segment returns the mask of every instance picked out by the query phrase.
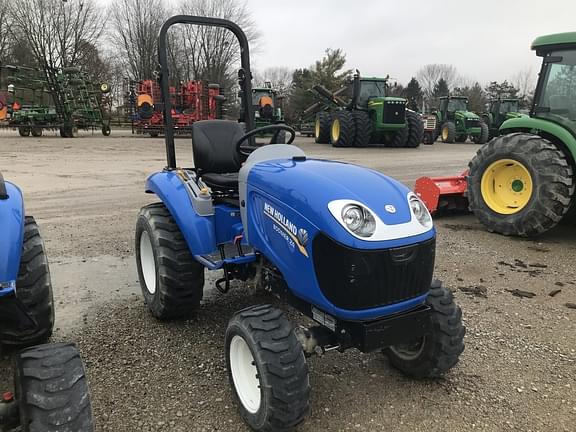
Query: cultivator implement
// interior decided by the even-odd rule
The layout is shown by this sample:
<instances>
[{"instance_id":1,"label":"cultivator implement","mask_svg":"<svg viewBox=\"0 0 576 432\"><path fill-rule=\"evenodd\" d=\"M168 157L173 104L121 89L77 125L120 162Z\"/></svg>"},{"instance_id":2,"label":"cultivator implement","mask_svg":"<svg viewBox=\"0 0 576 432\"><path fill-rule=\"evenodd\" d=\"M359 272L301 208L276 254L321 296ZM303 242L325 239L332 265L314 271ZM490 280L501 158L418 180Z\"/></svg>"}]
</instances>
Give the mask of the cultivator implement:
<instances>
[{"instance_id":1,"label":"cultivator implement","mask_svg":"<svg viewBox=\"0 0 576 432\"><path fill-rule=\"evenodd\" d=\"M435 214L445 211L466 211L468 208L468 201L466 197L468 169L458 176L446 177L419 177L416 181L414 190L424 203L431 214Z\"/></svg>"}]
</instances>

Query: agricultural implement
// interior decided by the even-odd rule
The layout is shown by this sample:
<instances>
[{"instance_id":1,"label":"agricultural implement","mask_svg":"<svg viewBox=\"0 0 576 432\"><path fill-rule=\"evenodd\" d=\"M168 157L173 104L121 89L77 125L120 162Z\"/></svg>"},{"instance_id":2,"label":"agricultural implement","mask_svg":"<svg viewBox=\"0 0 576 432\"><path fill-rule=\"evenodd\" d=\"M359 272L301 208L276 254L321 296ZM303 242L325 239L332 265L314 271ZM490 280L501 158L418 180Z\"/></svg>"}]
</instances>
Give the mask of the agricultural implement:
<instances>
[{"instance_id":1,"label":"agricultural implement","mask_svg":"<svg viewBox=\"0 0 576 432\"><path fill-rule=\"evenodd\" d=\"M15 354L15 374L14 383L15 393L4 392L0 401L0 431L20 430L26 432L46 431L63 432L70 431L89 432L93 430L91 409L87 382L79 352L73 344L44 344L52 333L54 322L54 304L49 270L43 242L37 225L33 217L25 216L22 192L16 185L4 180L0 173L0 275L0 350L28 347Z\"/></svg>"},{"instance_id":2,"label":"agricultural implement","mask_svg":"<svg viewBox=\"0 0 576 432\"><path fill-rule=\"evenodd\" d=\"M4 110L0 109L0 118L1 126L18 130L21 136L41 136L44 130L59 130L62 137L74 137L79 129L100 129L105 136L110 135L110 108L109 87L107 83L96 84L90 80L87 74L76 68L54 69L49 68L37 69L5 65L0 67L0 82L6 90L0 96Z\"/></svg>"},{"instance_id":3,"label":"agricultural implement","mask_svg":"<svg viewBox=\"0 0 576 432\"><path fill-rule=\"evenodd\" d=\"M433 278L435 251L435 231L430 215L419 198L400 183L376 171L350 164L308 158L301 149L293 145L295 130L280 124L254 129L253 110L244 110L243 125L235 121L216 120L196 122L192 126L192 150L195 168L180 168L176 161L169 92L166 41L167 30L176 23L220 27L232 31L239 40L241 56L239 80L244 106L250 108L252 91L248 39L235 23L221 19L185 16L171 17L161 28L158 46L166 131L167 167L147 177L145 189L160 201L142 208L136 223L135 246L138 274L143 296L151 314L159 319L187 318L199 307L203 294L206 270L220 270L222 274L215 287L224 294L231 289L231 280L252 280L253 284L316 322L312 327L294 326L280 309L268 304L246 307L233 315L228 324L224 341L228 377L242 417L256 431L287 430L302 422L309 406L310 383L306 357L355 348L363 352L383 351L392 365L411 377L421 378L441 376L455 365L464 348L461 312L449 291ZM255 135L283 131L290 135L287 144L256 144Z\"/></svg>"},{"instance_id":4,"label":"agricultural implement","mask_svg":"<svg viewBox=\"0 0 576 432\"><path fill-rule=\"evenodd\" d=\"M172 110L173 127L175 132L181 134L190 134L192 124L196 121L221 118L225 98L221 93L219 84L211 84L205 81L188 81L181 83L178 87L170 86L170 94ZM128 95L135 95L130 101L136 120L136 134L148 134L153 138L165 133L165 126L160 87L156 81L149 80L132 83L132 88Z\"/></svg>"},{"instance_id":5,"label":"agricultural implement","mask_svg":"<svg viewBox=\"0 0 576 432\"><path fill-rule=\"evenodd\" d=\"M485 144L488 140L489 131L487 125L483 123L479 116L472 112L468 111L468 98L461 96L444 96L439 98L439 107L435 114L437 118L438 133L444 143L466 142L469 137L474 143L481 144Z\"/></svg>"},{"instance_id":6,"label":"agricultural implement","mask_svg":"<svg viewBox=\"0 0 576 432\"><path fill-rule=\"evenodd\" d=\"M422 141L423 135L423 125L419 114L406 108L407 101L402 98L387 96L388 88L388 78L372 78L362 77L357 71L352 82L351 97L349 101L340 96L341 92L333 93L318 84L311 89L319 101L307 109L305 113L315 109L322 108L316 113L315 122L315 142L320 143L330 143L336 147L365 147L369 145L382 143L389 147L418 147Z\"/></svg>"},{"instance_id":7,"label":"agricultural implement","mask_svg":"<svg viewBox=\"0 0 576 432\"><path fill-rule=\"evenodd\" d=\"M576 88L572 84L576 79L576 32L541 36L532 43L532 48L543 60L534 97L534 101L529 116L521 116L505 120L499 128L499 135L480 149L470 163L465 194L470 209L489 231L506 235L525 236L536 236L549 230L566 218L572 217L572 210L576 206L575 188L576 156Z\"/></svg>"}]
</instances>

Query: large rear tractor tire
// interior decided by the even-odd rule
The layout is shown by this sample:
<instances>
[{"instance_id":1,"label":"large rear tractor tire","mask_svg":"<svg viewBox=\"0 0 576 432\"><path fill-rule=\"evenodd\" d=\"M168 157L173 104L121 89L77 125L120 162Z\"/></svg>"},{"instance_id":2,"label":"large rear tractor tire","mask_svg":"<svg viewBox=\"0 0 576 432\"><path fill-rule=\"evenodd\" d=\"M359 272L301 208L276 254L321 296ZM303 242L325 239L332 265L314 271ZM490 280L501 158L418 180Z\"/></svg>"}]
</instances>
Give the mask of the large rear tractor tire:
<instances>
[{"instance_id":1,"label":"large rear tractor tire","mask_svg":"<svg viewBox=\"0 0 576 432\"><path fill-rule=\"evenodd\" d=\"M333 147L349 147L354 144L356 132L355 122L351 112L343 110L336 112L333 116L330 131L330 141Z\"/></svg>"},{"instance_id":2,"label":"large rear tractor tire","mask_svg":"<svg viewBox=\"0 0 576 432\"><path fill-rule=\"evenodd\" d=\"M15 389L18 402L21 427L22 432L67 432L71 431L80 432L90 432L94 431L88 384L81 358L77 348L72 344L66 344L60 343L35 346L22 351L16 357Z\"/></svg>"},{"instance_id":3,"label":"large rear tractor tire","mask_svg":"<svg viewBox=\"0 0 576 432\"><path fill-rule=\"evenodd\" d=\"M424 131L424 126L420 115L414 112L410 111L406 111L406 118L408 133L405 143L405 147L412 148L418 148L423 139Z\"/></svg>"},{"instance_id":4,"label":"large rear tractor tire","mask_svg":"<svg viewBox=\"0 0 576 432\"><path fill-rule=\"evenodd\" d=\"M163 203L154 203L142 208L136 224L135 247L138 275L144 299L154 317L164 320L188 317L199 305L203 295L204 277L204 267L194 259L190 252L187 244L177 224Z\"/></svg>"},{"instance_id":5,"label":"large rear tractor tire","mask_svg":"<svg viewBox=\"0 0 576 432\"><path fill-rule=\"evenodd\" d=\"M247 308L235 314L229 322L226 332L225 345L228 374L235 398L239 404L241 416L254 431L283 431L290 430L302 421L308 410L310 393L309 374L302 346L296 336L292 325L280 310L268 305L260 305Z\"/></svg>"},{"instance_id":6,"label":"large rear tractor tire","mask_svg":"<svg viewBox=\"0 0 576 432\"><path fill-rule=\"evenodd\" d=\"M456 128L454 123L450 121L447 121L442 125L440 134L443 142L446 143L453 143L455 142L456 134Z\"/></svg>"},{"instance_id":7,"label":"large rear tractor tire","mask_svg":"<svg viewBox=\"0 0 576 432\"><path fill-rule=\"evenodd\" d=\"M418 340L406 344L389 347L383 350L391 364L405 374L415 378L432 378L441 376L458 363L460 354L464 351L464 342L465 328L462 322L462 313L460 307L455 303L451 291L445 289L439 281L433 281L430 290L426 303L431 309L431 326L430 333Z\"/></svg>"},{"instance_id":8,"label":"large rear tractor tire","mask_svg":"<svg viewBox=\"0 0 576 432\"><path fill-rule=\"evenodd\" d=\"M574 173L564 153L551 142L537 135L526 133L513 133L495 138L479 149L476 155L469 164L468 189L469 206L476 216L490 231L502 234L527 237L542 234L557 225L568 211L574 196Z\"/></svg>"},{"instance_id":9,"label":"large rear tractor tire","mask_svg":"<svg viewBox=\"0 0 576 432\"><path fill-rule=\"evenodd\" d=\"M38 227L33 217L28 216L25 218L24 237L18 277L16 283L16 297L26 308L29 315L35 321L36 325L33 329L27 328L3 329L1 344L23 347L45 342L52 334L55 319L53 295L48 263L45 252L44 244L40 235Z\"/></svg>"},{"instance_id":10,"label":"large rear tractor tire","mask_svg":"<svg viewBox=\"0 0 576 432\"><path fill-rule=\"evenodd\" d=\"M316 114L314 135L316 143L324 144L328 144L330 141L331 114L327 112L320 112Z\"/></svg>"},{"instance_id":11,"label":"large rear tractor tire","mask_svg":"<svg viewBox=\"0 0 576 432\"><path fill-rule=\"evenodd\" d=\"M355 135L354 143L354 147L365 147L369 145L372 134L372 120L367 112L357 110L359 111L353 111L352 114L354 121L356 134Z\"/></svg>"}]
</instances>

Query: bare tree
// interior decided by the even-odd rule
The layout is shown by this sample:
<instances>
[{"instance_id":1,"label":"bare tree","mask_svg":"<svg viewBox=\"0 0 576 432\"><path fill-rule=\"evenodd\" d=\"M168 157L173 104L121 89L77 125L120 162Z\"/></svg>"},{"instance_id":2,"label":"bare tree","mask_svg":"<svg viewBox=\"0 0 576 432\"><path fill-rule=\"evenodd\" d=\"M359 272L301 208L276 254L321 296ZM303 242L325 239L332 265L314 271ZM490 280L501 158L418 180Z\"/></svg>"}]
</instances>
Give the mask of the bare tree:
<instances>
[{"instance_id":1,"label":"bare tree","mask_svg":"<svg viewBox=\"0 0 576 432\"><path fill-rule=\"evenodd\" d=\"M425 98L428 99L432 98L434 92L434 88L441 78L447 83L449 88L453 88L461 83L456 69L453 65L441 64L428 64L419 69L416 75L416 77L422 88Z\"/></svg>"},{"instance_id":2,"label":"bare tree","mask_svg":"<svg viewBox=\"0 0 576 432\"><path fill-rule=\"evenodd\" d=\"M528 108L531 104L535 89L536 84L537 76L532 66L530 66L519 71L511 77L511 82L518 91L518 96L524 108Z\"/></svg>"},{"instance_id":3,"label":"bare tree","mask_svg":"<svg viewBox=\"0 0 576 432\"><path fill-rule=\"evenodd\" d=\"M9 43L9 33L10 23L9 19L8 10L6 7L0 7L0 63L4 62L8 56L8 52L10 48Z\"/></svg>"},{"instance_id":4,"label":"bare tree","mask_svg":"<svg viewBox=\"0 0 576 432\"><path fill-rule=\"evenodd\" d=\"M109 14L111 21L110 39L115 49L116 60L123 65L129 77L133 79L141 79L152 78L153 74L157 67L157 37L161 26L167 17L168 13L164 6L165 2L161 0L117 0L110 5Z\"/></svg>"},{"instance_id":5,"label":"bare tree","mask_svg":"<svg viewBox=\"0 0 576 432\"><path fill-rule=\"evenodd\" d=\"M105 24L104 16L95 0L72 0L65 2L61 0L19 0L6 3L12 22L12 29L16 36L26 40L39 64L50 68L77 66L86 56L84 50L88 47L98 46L98 42L103 32Z\"/></svg>"},{"instance_id":6,"label":"bare tree","mask_svg":"<svg viewBox=\"0 0 576 432\"><path fill-rule=\"evenodd\" d=\"M254 84L257 86L264 86L266 82L270 82L272 87L277 90L280 95L284 96L288 95L291 89L294 71L286 67L271 67L259 72L254 72Z\"/></svg>"}]
</instances>

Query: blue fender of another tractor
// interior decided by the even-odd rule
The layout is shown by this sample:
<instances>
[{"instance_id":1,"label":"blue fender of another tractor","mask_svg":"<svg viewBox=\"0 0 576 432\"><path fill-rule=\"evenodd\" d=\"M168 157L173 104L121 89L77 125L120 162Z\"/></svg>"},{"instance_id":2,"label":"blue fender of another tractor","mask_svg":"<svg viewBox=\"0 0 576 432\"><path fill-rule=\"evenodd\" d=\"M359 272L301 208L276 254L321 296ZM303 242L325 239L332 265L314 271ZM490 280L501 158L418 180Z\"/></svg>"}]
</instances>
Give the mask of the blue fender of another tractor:
<instances>
[{"instance_id":1,"label":"blue fender of another tractor","mask_svg":"<svg viewBox=\"0 0 576 432\"><path fill-rule=\"evenodd\" d=\"M185 185L179 176L176 171L164 171L155 173L149 176L146 182L146 192L156 194L167 208L177 224L187 243L192 255L203 255L208 254L216 250L216 237L214 224L215 220L214 215L202 216L198 215L194 209L188 192Z\"/></svg>"},{"instance_id":2,"label":"blue fender of another tractor","mask_svg":"<svg viewBox=\"0 0 576 432\"><path fill-rule=\"evenodd\" d=\"M15 289L15 285L18 274L22 250L25 217L23 197L22 193L17 186L9 182L4 182L0 175L0 188L2 191L0 198L0 297L12 293Z\"/></svg>"}]
</instances>

